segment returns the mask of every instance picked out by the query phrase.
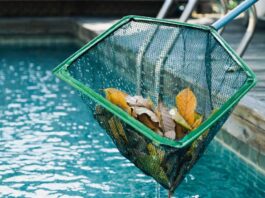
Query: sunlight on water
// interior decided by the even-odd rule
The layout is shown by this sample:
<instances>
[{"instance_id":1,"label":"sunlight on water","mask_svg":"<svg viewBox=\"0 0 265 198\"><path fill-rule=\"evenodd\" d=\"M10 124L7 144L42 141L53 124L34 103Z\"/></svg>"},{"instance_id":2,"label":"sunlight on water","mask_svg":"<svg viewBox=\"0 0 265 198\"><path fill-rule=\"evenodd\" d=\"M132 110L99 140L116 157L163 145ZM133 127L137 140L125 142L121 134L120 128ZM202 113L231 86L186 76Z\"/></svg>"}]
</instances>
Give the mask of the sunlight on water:
<instances>
[{"instance_id":1,"label":"sunlight on water","mask_svg":"<svg viewBox=\"0 0 265 198\"><path fill-rule=\"evenodd\" d=\"M111 140L93 119L92 113L88 111L75 91L69 86L55 77L50 71L59 63L80 47L75 44L63 44L36 46L0 46L0 176L0 197L7 197L147 197L154 197L158 194L163 198L168 193L161 187L157 194L156 189L156 184L152 178L146 176L123 157L118 152ZM265 179L216 142L212 142L204 156L187 176L176 192L175 197L264 197L265 189Z\"/></svg>"}]
</instances>

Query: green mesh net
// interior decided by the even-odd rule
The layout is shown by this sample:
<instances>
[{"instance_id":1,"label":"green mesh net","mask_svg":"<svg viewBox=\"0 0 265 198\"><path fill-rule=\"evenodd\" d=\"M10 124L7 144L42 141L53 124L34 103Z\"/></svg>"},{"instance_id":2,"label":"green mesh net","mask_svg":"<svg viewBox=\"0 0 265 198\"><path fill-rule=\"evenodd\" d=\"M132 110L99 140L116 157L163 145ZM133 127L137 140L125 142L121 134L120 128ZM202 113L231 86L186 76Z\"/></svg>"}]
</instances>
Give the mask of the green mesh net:
<instances>
[{"instance_id":1,"label":"green mesh net","mask_svg":"<svg viewBox=\"0 0 265 198\"><path fill-rule=\"evenodd\" d=\"M123 156L127 158L146 174L151 176L164 187L173 192L186 174L200 157L204 150L227 119L232 109L239 100L255 83L255 77L252 72L223 40L216 31L209 27L192 25L142 17L131 16L124 18L106 32L89 43L55 69L56 75L78 89L89 109L93 112L95 119L107 132ZM189 87L196 95L198 104L196 111L204 117L202 125L178 141L162 137L105 99L102 90L110 87L121 90L133 96L138 95L145 97L150 97L156 105L160 99L167 107L175 106L175 96L183 89Z\"/></svg>"}]
</instances>

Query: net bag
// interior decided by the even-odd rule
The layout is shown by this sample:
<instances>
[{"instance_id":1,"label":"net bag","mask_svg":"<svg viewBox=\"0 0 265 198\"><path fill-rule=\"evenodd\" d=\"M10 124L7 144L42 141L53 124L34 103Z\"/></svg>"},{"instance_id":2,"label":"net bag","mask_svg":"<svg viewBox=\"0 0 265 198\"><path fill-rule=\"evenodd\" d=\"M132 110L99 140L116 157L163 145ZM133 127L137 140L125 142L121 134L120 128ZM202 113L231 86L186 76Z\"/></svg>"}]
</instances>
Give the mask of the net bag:
<instances>
[{"instance_id":1,"label":"net bag","mask_svg":"<svg viewBox=\"0 0 265 198\"><path fill-rule=\"evenodd\" d=\"M207 26L195 25L137 16L126 16L107 31L90 42L66 60L53 71L56 75L80 91L81 95L88 107L93 113L96 121L104 128L118 148L121 154L127 158L146 174L151 176L160 184L172 193L184 177L200 157L207 146L222 126L237 103L255 83L255 75L213 28ZM160 99L168 107L175 106L175 97L182 89L189 87L197 97L197 112L204 117L201 125L178 141L161 136L134 118L117 106L105 99L102 89L111 87L119 89L133 96L138 95L149 97L156 105Z\"/></svg>"}]
</instances>

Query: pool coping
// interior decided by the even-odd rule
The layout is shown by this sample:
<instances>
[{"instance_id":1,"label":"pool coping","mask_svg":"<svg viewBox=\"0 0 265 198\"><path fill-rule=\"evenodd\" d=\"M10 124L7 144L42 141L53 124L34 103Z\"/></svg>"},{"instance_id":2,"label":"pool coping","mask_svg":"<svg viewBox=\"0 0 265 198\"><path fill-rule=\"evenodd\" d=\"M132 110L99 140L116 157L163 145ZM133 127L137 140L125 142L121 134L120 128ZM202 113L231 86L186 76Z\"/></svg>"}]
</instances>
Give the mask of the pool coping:
<instances>
[{"instance_id":1,"label":"pool coping","mask_svg":"<svg viewBox=\"0 0 265 198\"><path fill-rule=\"evenodd\" d=\"M236 107L232 114L216 137L216 140L220 142L236 154L247 163L265 175L265 103L247 95L240 102ZM112 25L117 19L113 18L109 19L103 18L91 18L87 19L85 18L63 17L36 17L32 18L0 18L0 35L24 34L28 35L33 34L53 34L57 35L64 34L68 34L76 37L85 43L104 31Z\"/></svg>"},{"instance_id":2,"label":"pool coping","mask_svg":"<svg viewBox=\"0 0 265 198\"><path fill-rule=\"evenodd\" d=\"M32 35L41 34L46 35L44 34L57 35L70 35L78 37L82 42L86 42L94 38L97 34L84 27L79 23L77 18L65 17L33 17L27 18L29 17L21 17L19 18L0 18L0 35Z\"/></svg>"},{"instance_id":3,"label":"pool coping","mask_svg":"<svg viewBox=\"0 0 265 198\"><path fill-rule=\"evenodd\" d=\"M226 122L221 131L217 134L216 139L227 147L245 161L261 172L265 175L265 106L264 102L259 101L254 98L249 96L245 96L236 107L230 117Z\"/></svg>"}]
</instances>

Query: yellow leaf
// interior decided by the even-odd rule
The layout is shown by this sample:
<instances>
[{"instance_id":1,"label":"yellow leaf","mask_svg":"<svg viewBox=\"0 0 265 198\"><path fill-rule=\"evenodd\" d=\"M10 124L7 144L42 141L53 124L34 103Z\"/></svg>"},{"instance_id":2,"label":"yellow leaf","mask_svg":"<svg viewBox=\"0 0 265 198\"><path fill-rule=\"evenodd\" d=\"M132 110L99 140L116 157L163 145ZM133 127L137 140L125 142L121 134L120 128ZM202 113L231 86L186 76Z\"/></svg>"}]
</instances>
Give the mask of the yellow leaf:
<instances>
[{"instance_id":1,"label":"yellow leaf","mask_svg":"<svg viewBox=\"0 0 265 198\"><path fill-rule=\"evenodd\" d=\"M112 103L118 106L130 114L131 114L131 109L127 103L126 101L126 97L128 96L127 94L121 91L114 88L106 88L108 89L104 89L105 95L106 93L106 98Z\"/></svg>"},{"instance_id":2,"label":"yellow leaf","mask_svg":"<svg viewBox=\"0 0 265 198\"><path fill-rule=\"evenodd\" d=\"M194 129L198 128L202 122L203 118L204 117L198 114L196 116L197 118L193 124L192 127Z\"/></svg>"},{"instance_id":3,"label":"yellow leaf","mask_svg":"<svg viewBox=\"0 0 265 198\"><path fill-rule=\"evenodd\" d=\"M202 115L201 115L197 112L195 112L195 120L196 120L202 117Z\"/></svg>"},{"instance_id":4,"label":"yellow leaf","mask_svg":"<svg viewBox=\"0 0 265 198\"><path fill-rule=\"evenodd\" d=\"M178 109L179 112L189 125L193 125L193 124L195 120L195 112L197 105L197 101L196 97L192 91L188 88L187 88L179 92L179 93L176 97L176 105Z\"/></svg>"}]
</instances>

